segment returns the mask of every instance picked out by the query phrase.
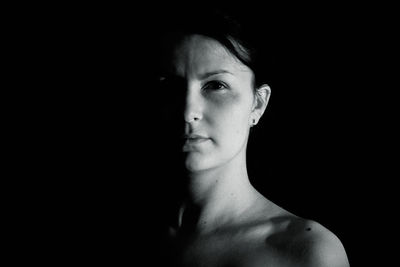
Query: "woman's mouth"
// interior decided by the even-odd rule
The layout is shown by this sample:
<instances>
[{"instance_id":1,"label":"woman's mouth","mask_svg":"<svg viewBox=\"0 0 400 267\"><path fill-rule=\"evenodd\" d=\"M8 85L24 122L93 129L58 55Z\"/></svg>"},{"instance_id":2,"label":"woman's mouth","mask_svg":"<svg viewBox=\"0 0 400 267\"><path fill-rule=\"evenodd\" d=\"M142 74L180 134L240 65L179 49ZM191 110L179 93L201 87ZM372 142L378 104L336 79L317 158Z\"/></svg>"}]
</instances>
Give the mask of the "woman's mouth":
<instances>
[{"instance_id":1,"label":"woman's mouth","mask_svg":"<svg viewBox=\"0 0 400 267\"><path fill-rule=\"evenodd\" d=\"M188 139L184 139L186 140L185 143L195 144L203 142L209 139L210 138L186 138Z\"/></svg>"},{"instance_id":2,"label":"woman's mouth","mask_svg":"<svg viewBox=\"0 0 400 267\"><path fill-rule=\"evenodd\" d=\"M184 135L184 141L183 150L186 151L190 151L196 148L200 145L209 140L210 140L210 138L200 135L194 134Z\"/></svg>"}]
</instances>

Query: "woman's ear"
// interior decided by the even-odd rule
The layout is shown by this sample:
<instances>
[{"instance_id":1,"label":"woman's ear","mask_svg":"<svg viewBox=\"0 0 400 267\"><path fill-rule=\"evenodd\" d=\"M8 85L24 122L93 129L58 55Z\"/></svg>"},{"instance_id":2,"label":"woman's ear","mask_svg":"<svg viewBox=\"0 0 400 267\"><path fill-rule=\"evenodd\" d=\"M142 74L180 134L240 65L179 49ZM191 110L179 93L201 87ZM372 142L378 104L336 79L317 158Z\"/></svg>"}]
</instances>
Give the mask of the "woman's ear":
<instances>
[{"instance_id":1,"label":"woman's ear","mask_svg":"<svg viewBox=\"0 0 400 267\"><path fill-rule=\"evenodd\" d=\"M269 86L265 84L264 84L256 89L255 97L253 105L252 114L254 120L255 118L256 124L263 114L268 104L271 93L271 90Z\"/></svg>"}]
</instances>

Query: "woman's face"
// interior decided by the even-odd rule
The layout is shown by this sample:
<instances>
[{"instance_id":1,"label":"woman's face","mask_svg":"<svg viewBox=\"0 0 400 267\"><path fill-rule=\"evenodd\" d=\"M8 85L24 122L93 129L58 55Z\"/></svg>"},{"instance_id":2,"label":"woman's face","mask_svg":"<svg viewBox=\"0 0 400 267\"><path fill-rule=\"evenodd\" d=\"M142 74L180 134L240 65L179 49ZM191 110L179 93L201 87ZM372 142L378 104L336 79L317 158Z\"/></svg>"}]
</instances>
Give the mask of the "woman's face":
<instances>
[{"instance_id":1,"label":"woman's face","mask_svg":"<svg viewBox=\"0 0 400 267\"><path fill-rule=\"evenodd\" d=\"M182 133L183 137L181 145L186 169L191 172L198 172L224 165L236 157L245 155L248 136L252 120L252 112L254 105L254 96L252 83L253 79L253 72L243 64L216 40L200 35L191 35L178 43L174 48L168 62L166 73L161 79L163 95L166 95L164 115L169 114L169 120L179 120L182 126Z\"/></svg>"}]
</instances>

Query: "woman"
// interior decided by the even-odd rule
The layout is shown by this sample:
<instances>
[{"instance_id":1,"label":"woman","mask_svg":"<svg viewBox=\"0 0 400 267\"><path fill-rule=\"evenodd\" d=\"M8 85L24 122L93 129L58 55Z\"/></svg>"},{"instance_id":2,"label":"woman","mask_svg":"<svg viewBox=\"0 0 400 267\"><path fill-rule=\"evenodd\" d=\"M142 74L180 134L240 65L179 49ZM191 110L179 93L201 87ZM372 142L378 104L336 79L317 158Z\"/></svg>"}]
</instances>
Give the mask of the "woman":
<instances>
[{"instance_id":1,"label":"woman","mask_svg":"<svg viewBox=\"0 0 400 267\"><path fill-rule=\"evenodd\" d=\"M255 189L249 179L246 161L246 151L251 128L256 126L266 110L272 89L265 82L265 76L260 72L268 70L252 38L237 21L221 13L200 13L200 17L192 13L185 17L179 16L177 25L169 26L164 35L161 69L158 76L159 86L157 93L163 104L162 116L171 134L171 141L174 136L180 138L177 142L169 143L178 149L184 173L178 207L172 218L167 238L168 242L163 248L170 256L172 266L345 266L349 265L343 245L332 232L317 222L299 217L273 203Z\"/></svg>"}]
</instances>

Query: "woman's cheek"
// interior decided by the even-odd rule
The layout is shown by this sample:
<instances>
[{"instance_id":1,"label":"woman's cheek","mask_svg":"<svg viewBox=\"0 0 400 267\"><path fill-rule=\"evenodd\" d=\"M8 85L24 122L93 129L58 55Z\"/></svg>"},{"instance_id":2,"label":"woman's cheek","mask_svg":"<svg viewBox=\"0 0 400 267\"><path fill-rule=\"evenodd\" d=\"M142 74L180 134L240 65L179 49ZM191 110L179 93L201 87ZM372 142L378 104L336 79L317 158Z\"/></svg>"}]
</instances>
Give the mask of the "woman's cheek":
<instances>
[{"instance_id":1,"label":"woman's cheek","mask_svg":"<svg viewBox=\"0 0 400 267\"><path fill-rule=\"evenodd\" d=\"M209 97L211 102L215 105L221 107L227 107L231 106L236 105L240 102L240 98L239 94L231 92L232 91L226 91L224 92L215 92L214 94Z\"/></svg>"},{"instance_id":2,"label":"woman's cheek","mask_svg":"<svg viewBox=\"0 0 400 267\"><path fill-rule=\"evenodd\" d=\"M252 105L252 98L249 96L234 92L228 91L220 94L213 95L211 99L211 103L215 110L219 110L220 113L228 113L229 117L235 116L242 117L247 117L250 112Z\"/></svg>"},{"instance_id":3,"label":"woman's cheek","mask_svg":"<svg viewBox=\"0 0 400 267\"><path fill-rule=\"evenodd\" d=\"M214 95L210 100L206 109L209 119L213 122L214 126L219 128L233 120L232 116L236 116L237 111L235 111L237 108L237 99L234 95L230 94L226 94L224 95Z\"/></svg>"},{"instance_id":4,"label":"woman's cheek","mask_svg":"<svg viewBox=\"0 0 400 267\"><path fill-rule=\"evenodd\" d=\"M247 102L243 97L238 94L229 93L222 95L214 96L207 109L209 113L209 116L215 126L219 128L222 127L221 131L227 130L232 134L242 134L247 129L248 123L248 117L251 109L250 100Z\"/></svg>"}]
</instances>

